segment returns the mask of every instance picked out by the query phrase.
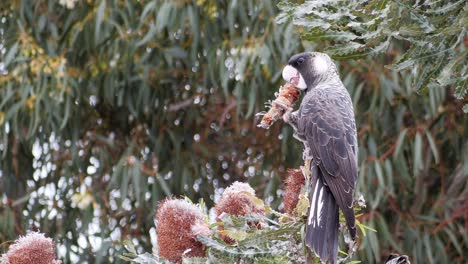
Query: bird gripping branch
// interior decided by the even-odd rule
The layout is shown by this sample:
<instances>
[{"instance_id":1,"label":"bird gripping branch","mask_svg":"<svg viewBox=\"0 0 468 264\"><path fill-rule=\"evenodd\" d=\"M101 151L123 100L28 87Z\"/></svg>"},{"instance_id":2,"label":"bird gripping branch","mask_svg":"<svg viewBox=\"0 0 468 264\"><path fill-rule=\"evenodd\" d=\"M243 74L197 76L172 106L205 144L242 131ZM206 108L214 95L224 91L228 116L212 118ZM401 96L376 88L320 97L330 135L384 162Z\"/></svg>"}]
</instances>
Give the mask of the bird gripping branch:
<instances>
[{"instance_id":1,"label":"bird gripping branch","mask_svg":"<svg viewBox=\"0 0 468 264\"><path fill-rule=\"evenodd\" d=\"M290 106L275 102L276 106L284 109L283 120L294 128L294 137L304 144L303 159L311 174L309 190L309 197L310 205L306 223L305 243L323 262L337 263L338 245L339 209L342 210L352 241L356 239L356 232L355 215L353 210L354 194L357 178L357 158L358 148L354 112L352 102L348 92L340 79L335 65L327 54L316 52L306 52L292 56L283 70L283 77L286 82L294 83L296 87L306 92L298 110L294 112Z\"/></svg>"}]
</instances>

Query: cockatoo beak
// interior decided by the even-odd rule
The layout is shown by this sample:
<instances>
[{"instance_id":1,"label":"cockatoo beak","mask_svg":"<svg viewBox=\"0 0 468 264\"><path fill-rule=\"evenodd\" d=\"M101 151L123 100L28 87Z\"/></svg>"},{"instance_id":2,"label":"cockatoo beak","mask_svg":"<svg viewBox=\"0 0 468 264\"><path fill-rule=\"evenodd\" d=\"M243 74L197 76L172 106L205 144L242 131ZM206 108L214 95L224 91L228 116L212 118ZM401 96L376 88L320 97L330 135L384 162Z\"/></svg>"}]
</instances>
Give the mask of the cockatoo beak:
<instances>
[{"instance_id":1,"label":"cockatoo beak","mask_svg":"<svg viewBox=\"0 0 468 264\"><path fill-rule=\"evenodd\" d=\"M302 76L297 69L289 65L288 65L283 69L282 74L282 76L285 81L291 83L297 87L298 88L303 90L308 88L306 84L305 81Z\"/></svg>"}]
</instances>

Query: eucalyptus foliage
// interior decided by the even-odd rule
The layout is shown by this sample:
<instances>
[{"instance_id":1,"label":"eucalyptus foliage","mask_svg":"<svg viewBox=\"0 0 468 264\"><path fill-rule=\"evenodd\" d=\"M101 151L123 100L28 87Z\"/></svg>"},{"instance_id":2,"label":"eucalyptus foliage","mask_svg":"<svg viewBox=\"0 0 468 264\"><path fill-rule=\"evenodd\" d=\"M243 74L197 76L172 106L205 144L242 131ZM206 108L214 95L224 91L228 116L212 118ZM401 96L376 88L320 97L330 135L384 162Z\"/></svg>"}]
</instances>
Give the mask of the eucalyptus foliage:
<instances>
[{"instance_id":1,"label":"eucalyptus foliage","mask_svg":"<svg viewBox=\"0 0 468 264\"><path fill-rule=\"evenodd\" d=\"M61 241L61 258L74 262L114 260L119 240L144 235L151 226L157 202L166 196L183 194L196 199L202 197L211 204L215 189L235 180L253 179L267 195L275 194L279 184L278 169L285 159L276 140L268 140L264 132L256 129L252 114L263 107L263 102L279 86L281 66L301 46L290 25L275 25L276 5L268 1L93 1L19 0L1 2L2 74L0 78L0 149L2 157L0 166L2 202L0 241L6 241L31 228L37 228ZM149 245L149 239L145 236L139 243ZM288 160L295 158L291 150ZM275 131L274 138L278 136L279 126Z\"/></svg>"},{"instance_id":2,"label":"eucalyptus foliage","mask_svg":"<svg viewBox=\"0 0 468 264\"><path fill-rule=\"evenodd\" d=\"M248 181L274 209L281 205L281 180L286 168L294 168L301 164L301 146L293 140L290 128L278 122L267 132L257 128L254 113L262 111L281 83L281 69L292 54L308 49L327 50L339 61L340 74L353 99L359 132L359 188L370 205L359 219L378 231L360 235L361 247L356 258L366 263L379 263L392 252L409 255L413 263L463 263L468 241L466 229L466 201L468 166L467 120L463 113L466 88L466 3L462 1L426 1L422 4L393 1L319 1L308 1L301 4L281 3L282 15L273 1L156 0L152 1L110 0L12 0L0 2L0 249L4 251L9 242L30 229L38 229L57 241L59 257L65 262L118 263L123 246L120 241L131 240L138 251L150 251L151 245L148 231L152 226L157 203L167 195L188 195L193 201L202 198L211 206L223 187L236 180ZM328 29L313 23L330 24Z\"/></svg>"}]
</instances>

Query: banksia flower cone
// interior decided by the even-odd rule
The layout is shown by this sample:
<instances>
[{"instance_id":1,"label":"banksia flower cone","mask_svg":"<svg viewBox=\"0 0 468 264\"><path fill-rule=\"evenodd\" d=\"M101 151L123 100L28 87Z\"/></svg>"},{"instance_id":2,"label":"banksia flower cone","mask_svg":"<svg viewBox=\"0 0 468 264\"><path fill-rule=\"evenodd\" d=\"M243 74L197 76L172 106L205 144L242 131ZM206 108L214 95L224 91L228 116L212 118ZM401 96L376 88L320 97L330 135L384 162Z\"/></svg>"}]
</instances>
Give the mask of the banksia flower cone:
<instances>
[{"instance_id":1,"label":"banksia flower cone","mask_svg":"<svg viewBox=\"0 0 468 264\"><path fill-rule=\"evenodd\" d=\"M250 184L238 182L234 182L232 185L225 190L219 202L217 203L215 208L218 221L221 220L221 215L225 213L235 216L243 216L255 214L265 215L265 210L263 206L256 205L253 200L255 195L255 191L251 188ZM219 237L229 244L233 244L234 240L227 236L222 234L225 227L221 226L217 228L219 232ZM262 229L262 222L248 222L249 226L253 226L259 229Z\"/></svg>"},{"instance_id":2,"label":"banksia flower cone","mask_svg":"<svg viewBox=\"0 0 468 264\"><path fill-rule=\"evenodd\" d=\"M305 178L303 174L301 169L288 169L288 176L285 181L286 187L284 197L284 208L286 213L292 214L297 205L299 200L299 196L301 192L301 189L305 182Z\"/></svg>"},{"instance_id":3,"label":"banksia flower cone","mask_svg":"<svg viewBox=\"0 0 468 264\"><path fill-rule=\"evenodd\" d=\"M197 236L201 234L207 236L211 233L208 226L204 220L204 216L200 209L195 205L191 204L184 200L180 199L167 199L160 204L156 215L159 253L160 256L174 263L181 263L183 257L201 257L205 256L205 246L197 240Z\"/></svg>"},{"instance_id":4,"label":"banksia flower cone","mask_svg":"<svg viewBox=\"0 0 468 264\"><path fill-rule=\"evenodd\" d=\"M7 253L3 255L0 262L10 264L58 264L62 262L56 260L55 249L54 243L51 238L47 238L44 234L36 232L31 232L24 236L18 238L13 245L11 245Z\"/></svg>"},{"instance_id":5,"label":"banksia flower cone","mask_svg":"<svg viewBox=\"0 0 468 264\"><path fill-rule=\"evenodd\" d=\"M248 183L244 183L239 182L235 182L225 190L220 200L216 205L215 210L216 208L217 217L223 213L227 213L236 216L243 216L253 214L260 214L265 215L265 210L261 207L257 207L252 200L252 199L247 193L252 194L250 195L255 196L255 192Z\"/></svg>"}]
</instances>

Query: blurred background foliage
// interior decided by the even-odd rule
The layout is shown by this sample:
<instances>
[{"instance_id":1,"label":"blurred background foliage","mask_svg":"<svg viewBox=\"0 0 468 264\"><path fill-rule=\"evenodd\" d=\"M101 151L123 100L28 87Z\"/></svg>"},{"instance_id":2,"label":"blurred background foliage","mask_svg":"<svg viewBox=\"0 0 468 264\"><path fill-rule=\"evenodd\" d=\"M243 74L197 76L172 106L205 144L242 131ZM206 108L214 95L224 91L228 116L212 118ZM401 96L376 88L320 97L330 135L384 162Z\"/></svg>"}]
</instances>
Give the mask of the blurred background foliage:
<instances>
[{"instance_id":1,"label":"blurred background foliage","mask_svg":"<svg viewBox=\"0 0 468 264\"><path fill-rule=\"evenodd\" d=\"M324 51L342 43L371 50L383 40L370 38L340 39L340 33L325 38L313 36L329 32L347 32L346 21L364 23L374 17L358 16L359 5L332 6L300 6L284 3L262 0L249 1L179 0L130 1L118 0L12 0L0 2L0 251L4 251L11 240L30 229L43 231L57 241L59 257L66 263L120 262L121 240L130 239L143 250L150 251L149 233L158 201L169 195L185 195L196 201L202 197L210 207L226 186L236 180L249 182L261 197L275 208L281 208L282 181L286 169L301 165L301 146L293 140L291 128L279 122L268 131L256 128L255 113L262 111L282 83L280 71L291 55L306 50ZM361 238L361 248L356 258L366 263L380 263L391 251L409 255L414 263L463 263L468 241L468 166L467 119L462 106L467 103L466 90L466 23L467 4L461 0L455 7L445 0L428 7L417 2L405 3L415 10L416 15L396 12L395 6L388 8L396 18L408 16L414 20L400 19L397 24L380 22L390 18L377 18L375 26L368 22L359 30L382 32L386 44L378 52L344 56L331 52L339 62L340 74L354 101L360 144L360 175L358 189L366 198L369 208L360 219L378 231ZM405 60L407 51L414 48L419 55L425 48L421 41L450 48L448 53L438 54L435 62L420 61L403 68L385 67ZM430 17L427 10L440 19L433 30L417 31L419 18ZM368 1L367 12L379 13L394 2ZM404 26L413 29L411 39L394 38ZM334 27L318 30L311 20L329 21ZM445 42L442 35L432 36L440 30L449 30L456 39ZM346 11L357 18L337 15ZM442 14L437 11L444 7L450 10ZM433 73L435 63L441 67ZM309 22L301 24L299 18Z\"/></svg>"}]
</instances>

